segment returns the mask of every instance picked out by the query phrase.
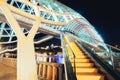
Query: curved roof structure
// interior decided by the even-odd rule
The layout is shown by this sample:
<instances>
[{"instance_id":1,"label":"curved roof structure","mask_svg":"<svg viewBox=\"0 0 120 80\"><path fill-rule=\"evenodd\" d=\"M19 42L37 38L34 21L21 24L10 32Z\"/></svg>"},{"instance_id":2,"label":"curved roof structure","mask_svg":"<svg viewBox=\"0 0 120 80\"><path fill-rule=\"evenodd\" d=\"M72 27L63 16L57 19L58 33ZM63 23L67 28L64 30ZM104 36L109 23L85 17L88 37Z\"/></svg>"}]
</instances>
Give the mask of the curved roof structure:
<instances>
[{"instance_id":1,"label":"curved roof structure","mask_svg":"<svg viewBox=\"0 0 120 80\"><path fill-rule=\"evenodd\" d=\"M41 24L42 26L46 26L48 30L53 29L52 32L58 31L62 31L66 32L71 33L81 38L81 39L86 41L96 46L99 45L101 45L101 43L96 42L97 40L101 42L103 42L103 39L101 37L92 25L81 15L72 9L57 1L53 0L44 0L46 1L40 0L33 1L35 0L30 0L30 2L27 2L23 0L7 0L6 2L10 7L14 7L14 8L26 13L30 14L32 17L40 15L39 16L42 18L43 18L44 20ZM5 21L7 20L1 20L4 17L1 11L0 14L1 18L0 21L0 41L2 42L1 44L6 42L7 43L11 42L15 40L17 39L15 38L14 40L15 34L13 30L12 30L10 25ZM21 30L22 29L25 35L26 34L29 32L28 28L29 30L28 26L32 24L31 23L35 22L34 21L33 22L31 17L31 20L28 20L29 16L27 19L26 16L16 14L16 11L12 11L16 19L20 22L25 22L23 23L18 23L22 26ZM40 9L38 10L36 10L34 6L36 6ZM48 22L49 23L45 23L45 20L47 20ZM55 23L55 24L52 23L56 22ZM7 37L7 41L6 39Z\"/></svg>"}]
</instances>

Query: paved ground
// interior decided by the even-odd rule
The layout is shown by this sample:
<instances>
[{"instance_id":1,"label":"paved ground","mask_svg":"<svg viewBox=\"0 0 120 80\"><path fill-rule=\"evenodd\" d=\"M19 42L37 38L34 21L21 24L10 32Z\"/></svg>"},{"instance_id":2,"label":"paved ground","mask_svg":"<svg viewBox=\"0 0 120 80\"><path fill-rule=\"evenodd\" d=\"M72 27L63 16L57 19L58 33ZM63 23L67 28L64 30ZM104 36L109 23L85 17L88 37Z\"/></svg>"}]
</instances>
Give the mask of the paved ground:
<instances>
[{"instance_id":1,"label":"paved ground","mask_svg":"<svg viewBox=\"0 0 120 80\"><path fill-rule=\"evenodd\" d=\"M0 63L0 80L16 80L16 69L11 67L9 67L5 65Z\"/></svg>"}]
</instances>

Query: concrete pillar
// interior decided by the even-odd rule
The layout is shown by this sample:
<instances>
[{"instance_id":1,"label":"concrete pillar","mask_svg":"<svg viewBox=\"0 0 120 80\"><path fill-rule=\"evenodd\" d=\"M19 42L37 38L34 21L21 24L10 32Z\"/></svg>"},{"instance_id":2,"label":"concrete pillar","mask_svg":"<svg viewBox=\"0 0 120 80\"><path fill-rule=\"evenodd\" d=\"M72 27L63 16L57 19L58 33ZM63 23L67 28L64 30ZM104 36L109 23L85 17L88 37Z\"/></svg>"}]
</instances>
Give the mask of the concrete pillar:
<instances>
[{"instance_id":1,"label":"concrete pillar","mask_svg":"<svg viewBox=\"0 0 120 80\"><path fill-rule=\"evenodd\" d=\"M17 80L38 80L37 77L37 68L35 59L34 48L33 41L28 39L29 40L26 39L21 40L19 41L18 39L18 44L17 45L18 49L17 56Z\"/></svg>"},{"instance_id":2,"label":"concrete pillar","mask_svg":"<svg viewBox=\"0 0 120 80\"><path fill-rule=\"evenodd\" d=\"M0 3L0 8L5 16L9 24L10 24L16 35L18 40L17 47L17 80L38 80L37 73L37 68L35 58L34 44L33 39L38 28L40 23L40 20L36 19L36 20L32 28L29 32L28 36L26 37L23 33L19 25L16 20L13 16L11 12L7 6L5 2L4 4L4 0L1 0Z\"/></svg>"}]
</instances>

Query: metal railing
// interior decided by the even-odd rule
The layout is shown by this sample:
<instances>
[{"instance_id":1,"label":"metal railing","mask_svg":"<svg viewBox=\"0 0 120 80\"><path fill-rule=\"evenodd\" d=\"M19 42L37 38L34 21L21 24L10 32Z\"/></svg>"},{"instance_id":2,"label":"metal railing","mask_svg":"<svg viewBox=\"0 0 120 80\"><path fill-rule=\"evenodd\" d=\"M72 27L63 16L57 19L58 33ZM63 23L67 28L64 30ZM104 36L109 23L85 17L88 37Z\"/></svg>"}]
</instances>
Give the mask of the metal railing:
<instances>
[{"instance_id":1,"label":"metal railing","mask_svg":"<svg viewBox=\"0 0 120 80\"><path fill-rule=\"evenodd\" d=\"M93 41L98 43L96 45L92 44L91 43L84 40L83 40L77 36L72 36L74 35L68 34L71 36L77 39L76 40L78 43L79 41L79 43L84 45L88 48L95 54L105 62L107 62L109 66L111 66L113 70L117 70L120 69L120 49L117 48L105 43L98 40L90 37L92 40L95 40ZM84 36L86 36L85 34ZM88 35L87 37L89 37Z\"/></svg>"},{"instance_id":2,"label":"metal railing","mask_svg":"<svg viewBox=\"0 0 120 80\"><path fill-rule=\"evenodd\" d=\"M62 32L61 34L61 42L63 53L64 64L65 70L65 80L76 80L76 77L73 71L73 69L69 60L68 52L67 52L64 41Z\"/></svg>"}]
</instances>

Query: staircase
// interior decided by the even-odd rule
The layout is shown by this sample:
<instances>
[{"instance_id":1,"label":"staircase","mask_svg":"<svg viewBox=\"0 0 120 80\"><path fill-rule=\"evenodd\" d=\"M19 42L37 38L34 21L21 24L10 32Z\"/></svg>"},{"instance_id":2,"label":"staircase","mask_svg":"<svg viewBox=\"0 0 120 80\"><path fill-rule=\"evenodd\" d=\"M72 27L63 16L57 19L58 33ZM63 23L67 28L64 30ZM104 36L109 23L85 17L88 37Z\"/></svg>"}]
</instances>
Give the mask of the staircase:
<instances>
[{"instance_id":1,"label":"staircase","mask_svg":"<svg viewBox=\"0 0 120 80\"><path fill-rule=\"evenodd\" d=\"M74 41L70 41L66 35L64 39L66 43L66 48L68 53L69 59L72 66L74 72L75 72L77 80L104 80L104 76L100 74L99 75L98 68L94 67L94 63L91 62L91 61L87 56L82 50L83 49L80 49Z\"/></svg>"}]
</instances>

